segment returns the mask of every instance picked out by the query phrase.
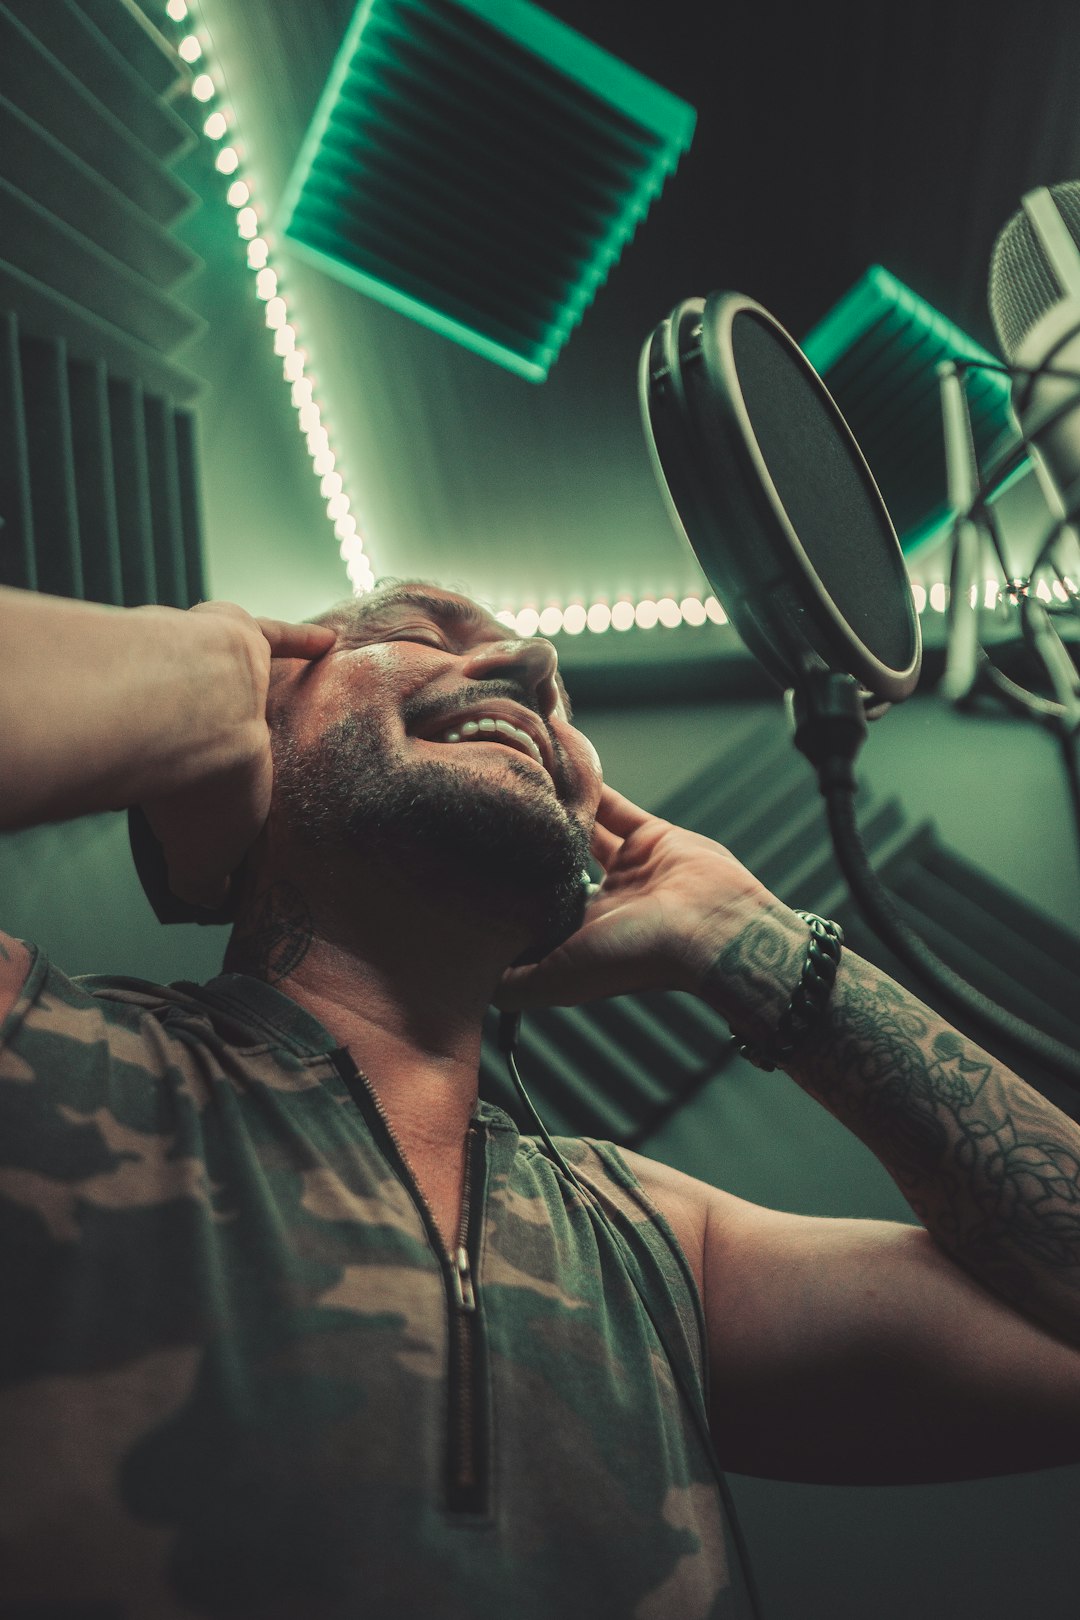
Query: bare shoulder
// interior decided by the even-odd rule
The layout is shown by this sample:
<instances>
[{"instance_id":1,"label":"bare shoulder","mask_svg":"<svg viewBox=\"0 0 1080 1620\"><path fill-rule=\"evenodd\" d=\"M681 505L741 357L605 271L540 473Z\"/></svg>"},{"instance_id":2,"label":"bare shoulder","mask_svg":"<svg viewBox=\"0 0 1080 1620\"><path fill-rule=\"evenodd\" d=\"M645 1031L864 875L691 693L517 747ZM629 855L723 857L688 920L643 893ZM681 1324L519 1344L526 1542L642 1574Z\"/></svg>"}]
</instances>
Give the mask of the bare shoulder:
<instances>
[{"instance_id":1,"label":"bare shoulder","mask_svg":"<svg viewBox=\"0 0 1080 1620\"><path fill-rule=\"evenodd\" d=\"M0 1023L5 1018L17 1000L24 986L30 966L30 953L22 942L0 931Z\"/></svg>"},{"instance_id":2,"label":"bare shoulder","mask_svg":"<svg viewBox=\"0 0 1080 1620\"><path fill-rule=\"evenodd\" d=\"M665 1217L672 1228L691 1267L700 1295L704 1300L704 1268L706 1225L712 1200L722 1200L725 1195L707 1184L662 1162L620 1146L619 1151L647 1195Z\"/></svg>"}]
</instances>

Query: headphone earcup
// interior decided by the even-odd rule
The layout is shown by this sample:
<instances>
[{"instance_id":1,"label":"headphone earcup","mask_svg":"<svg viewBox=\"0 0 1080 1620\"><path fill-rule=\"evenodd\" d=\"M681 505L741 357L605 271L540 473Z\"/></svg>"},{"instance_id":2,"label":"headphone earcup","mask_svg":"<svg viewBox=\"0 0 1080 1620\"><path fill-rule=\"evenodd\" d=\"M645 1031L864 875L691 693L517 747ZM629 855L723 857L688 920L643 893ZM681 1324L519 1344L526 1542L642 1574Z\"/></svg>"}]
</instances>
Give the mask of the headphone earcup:
<instances>
[{"instance_id":1,"label":"headphone earcup","mask_svg":"<svg viewBox=\"0 0 1080 1620\"><path fill-rule=\"evenodd\" d=\"M229 925L235 920L235 904L231 901L217 909L198 907L177 897L169 887L167 862L162 846L154 833L144 812L138 805L128 809L128 826L129 842L136 871L145 894L159 922L164 923L196 922L203 925Z\"/></svg>"},{"instance_id":2,"label":"headphone earcup","mask_svg":"<svg viewBox=\"0 0 1080 1620\"><path fill-rule=\"evenodd\" d=\"M581 926L588 902L601 886L594 881L589 869L583 869L580 874L580 890L579 903L572 925L557 937L550 938L524 952L511 965L515 967L531 965L541 960L574 933Z\"/></svg>"}]
</instances>

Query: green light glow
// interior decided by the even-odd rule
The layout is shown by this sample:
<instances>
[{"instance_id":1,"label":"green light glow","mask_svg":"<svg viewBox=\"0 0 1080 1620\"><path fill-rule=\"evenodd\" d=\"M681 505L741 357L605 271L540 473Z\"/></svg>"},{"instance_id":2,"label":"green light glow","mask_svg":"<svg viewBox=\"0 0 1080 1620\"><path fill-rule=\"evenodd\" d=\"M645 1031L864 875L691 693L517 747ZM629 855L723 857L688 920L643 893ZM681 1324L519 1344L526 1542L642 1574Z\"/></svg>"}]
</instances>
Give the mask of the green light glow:
<instances>
[{"instance_id":1,"label":"green light glow","mask_svg":"<svg viewBox=\"0 0 1080 1620\"><path fill-rule=\"evenodd\" d=\"M998 365L996 358L938 310L880 265L873 265L803 340L801 347L834 396L858 440L889 507L907 557L939 539L952 518L947 499L937 364L947 360L972 360ZM1017 435L1009 407L1010 380L999 370L970 372L967 393L977 456L984 470ZM1009 482L1027 470L1026 461Z\"/></svg>"}]
</instances>

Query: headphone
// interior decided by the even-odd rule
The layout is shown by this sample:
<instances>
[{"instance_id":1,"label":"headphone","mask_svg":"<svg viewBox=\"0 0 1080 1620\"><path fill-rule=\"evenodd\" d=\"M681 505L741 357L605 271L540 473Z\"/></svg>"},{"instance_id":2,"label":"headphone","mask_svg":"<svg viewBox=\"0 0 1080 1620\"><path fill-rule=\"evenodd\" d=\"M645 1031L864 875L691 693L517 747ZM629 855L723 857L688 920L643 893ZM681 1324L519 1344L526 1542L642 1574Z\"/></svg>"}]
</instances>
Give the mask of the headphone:
<instances>
[{"instance_id":1,"label":"headphone","mask_svg":"<svg viewBox=\"0 0 1080 1620\"><path fill-rule=\"evenodd\" d=\"M152 829L145 813L138 805L128 808L128 835L133 860L140 883L158 921L165 924L193 922L203 925L228 925L235 921L236 901L233 894L218 908L204 908L178 898L169 887L167 863L163 848ZM581 870L579 902L570 925L559 934L530 947L515 960L513 966L528 965L538 961L577 930L583 920L586 906L599 887L588 868Z\"/></svg>"},{"instance_id":2,"label":"headphone","mask_svg":"<svg viewBox=\"0 0 1080 1620\"><path fill-rule=\"evenodd\" d=\"M204 908L179 899L169 887L167 864L163 848L153 831L144 811L137 805L128 808L128 835L133 860L141 885L158 921L162 923L195 922L204 925L223 925L235 921L235 898L233 894L218 908Z\"/></svg>"}]
</instances>

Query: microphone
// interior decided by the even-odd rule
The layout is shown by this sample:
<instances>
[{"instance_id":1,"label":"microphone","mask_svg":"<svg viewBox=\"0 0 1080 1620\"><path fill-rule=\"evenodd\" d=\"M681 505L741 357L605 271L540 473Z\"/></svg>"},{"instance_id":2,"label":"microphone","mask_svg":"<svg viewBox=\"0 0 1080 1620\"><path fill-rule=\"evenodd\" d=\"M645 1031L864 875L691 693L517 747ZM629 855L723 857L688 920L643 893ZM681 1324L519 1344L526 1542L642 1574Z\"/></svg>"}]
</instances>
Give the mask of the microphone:
<instances>
[{"instance_id":1,"label":"microphone","mask_svg":"<svg viewBox=\"0 0 1080 1620\"><path fill-rule=\"evenodd\" d=\"M989 276L989 310L1001 351L1014 372L1013 407L1022 435L1034 452L1033 462L1050 509L1061 522L1072 521L1080 507L1080 322L1080 180L1031 190L995 240Z\"/></svg>"}]
</instances>

